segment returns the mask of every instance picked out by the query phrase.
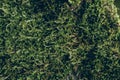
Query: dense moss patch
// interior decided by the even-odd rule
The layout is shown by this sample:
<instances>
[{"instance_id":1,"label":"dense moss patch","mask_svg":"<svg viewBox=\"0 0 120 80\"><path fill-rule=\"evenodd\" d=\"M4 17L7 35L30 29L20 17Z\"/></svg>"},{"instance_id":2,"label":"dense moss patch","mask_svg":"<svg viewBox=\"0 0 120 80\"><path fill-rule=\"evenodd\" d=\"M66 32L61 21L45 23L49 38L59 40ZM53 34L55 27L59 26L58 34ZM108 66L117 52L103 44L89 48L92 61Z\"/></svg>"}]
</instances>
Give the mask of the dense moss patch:
<instances>
[{"instance_id":1,"label":"dense moss patch","mask_svg":"<svg viewBox=\"0 0 120 80\"><path fill-rule=\"evenodd\" d=\"M120 16L120 1L119 0L115 0L115 5L116 5L118 9L118 13Z\"/></svg>"},{"instance_id":2,"label":"dense moss patch","mask_svg":"<svg viewBox=\"0 0 120 80\"><path fill-rule=\"evenodd\" d=\"M117 13L117 9L114 4L114 0L74 0L76 1L70 0L25 0L13 0L9 1L5 0L1 0L0 3L0 79L7 80L82 80L119 80L120 78L120 45L119 47L120 42L119 17Z\"/></svg>"}]
</instances>

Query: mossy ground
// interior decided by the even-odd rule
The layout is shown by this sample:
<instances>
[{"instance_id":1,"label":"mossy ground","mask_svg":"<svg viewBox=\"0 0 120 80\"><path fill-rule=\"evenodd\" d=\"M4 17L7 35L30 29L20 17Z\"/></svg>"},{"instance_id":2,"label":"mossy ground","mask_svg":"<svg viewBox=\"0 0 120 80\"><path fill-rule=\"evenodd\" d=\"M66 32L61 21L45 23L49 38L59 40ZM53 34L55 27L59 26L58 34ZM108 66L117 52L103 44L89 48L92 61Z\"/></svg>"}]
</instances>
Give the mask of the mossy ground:
<instances>
[{"instance_id":1,"label":"mossy ground","mask_svg":"<svg viewBox=\"0 0 120 80\"><path fill-rule=\"evenodd\" d=\"M79 0L76 0L76 2L70 2L73 0L14 0L0 0L0 79L7 80L119 80L120 78L120 38L120 32L118 23L119 17L116 11L116 8L113 0L81 0L79 3Z\"/></svg>"}]
</instances>

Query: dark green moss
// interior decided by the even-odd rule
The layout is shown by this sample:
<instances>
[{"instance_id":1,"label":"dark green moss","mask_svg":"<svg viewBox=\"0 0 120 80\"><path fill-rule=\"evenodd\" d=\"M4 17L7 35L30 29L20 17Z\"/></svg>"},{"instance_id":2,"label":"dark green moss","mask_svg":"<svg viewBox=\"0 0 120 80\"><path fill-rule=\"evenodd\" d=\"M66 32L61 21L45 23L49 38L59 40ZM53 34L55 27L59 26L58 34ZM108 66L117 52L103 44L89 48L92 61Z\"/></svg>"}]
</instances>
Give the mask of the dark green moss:
<instances>
[{"instance_id":1,"label":"dark green moss","mask_svg":"<svg viewBox=\"0 0 120 80\"><path fill-rule=\"evenodd\" d=\"M79 80L83 79L88 80L119 80L120 70L120 51L119 47L120 41L120 34L117 15L116 8L113 0L85 0L77 1L72 3L71 0L24 0L26 1L20 0L10 0L12 1L1 0L0 3L0 80Z\"/></svg>"}]
</instances>

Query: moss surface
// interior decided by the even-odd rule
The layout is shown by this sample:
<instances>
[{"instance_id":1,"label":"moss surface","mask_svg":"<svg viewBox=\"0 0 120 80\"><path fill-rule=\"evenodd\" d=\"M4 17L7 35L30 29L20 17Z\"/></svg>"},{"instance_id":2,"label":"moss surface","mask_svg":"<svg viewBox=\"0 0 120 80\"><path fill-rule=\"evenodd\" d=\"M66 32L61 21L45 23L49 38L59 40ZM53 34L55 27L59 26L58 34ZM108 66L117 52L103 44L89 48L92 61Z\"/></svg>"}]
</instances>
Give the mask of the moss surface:
<instances>
[{"instance_id":1,"label":"moss surface","mask_svg":"<svg viewBox=\"0 0 120 80\"><path fill-rule=\"evenodd\" d=\"M119 80L120 78L120 38L120 31L118 23L119 17L117 13L117 9L114 4L114 0L80 0L82 1L77 0L73 1L74 0L9 0L11 1L5 0L0 0L0 79L3 80Z\"/></svg>"}]
</instances>

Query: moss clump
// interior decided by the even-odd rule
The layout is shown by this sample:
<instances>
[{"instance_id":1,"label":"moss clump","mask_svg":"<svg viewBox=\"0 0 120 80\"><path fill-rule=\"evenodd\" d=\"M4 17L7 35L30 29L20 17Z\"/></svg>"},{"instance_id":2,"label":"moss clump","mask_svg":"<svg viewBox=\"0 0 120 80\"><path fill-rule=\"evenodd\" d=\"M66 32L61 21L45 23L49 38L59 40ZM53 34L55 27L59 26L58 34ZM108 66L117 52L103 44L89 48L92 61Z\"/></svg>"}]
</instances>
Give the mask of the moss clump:
<instances>
[{"instance_id":1,"label":"moss clump","mask_svg":"<svg viewBox=\"0 0 120 80\"><path fill-rule=\"evenodd\" d=\"M12 1L1 0L0 3L0 79L7 80L78 80L82 79L91 80L120 80L120 48L119 44L120 44L119 18L116 7L114 5L114 0L80 0L82 1L77 0L73 1L73 0L28 0L10 0Z\"/></svg>"}]
</instances>

